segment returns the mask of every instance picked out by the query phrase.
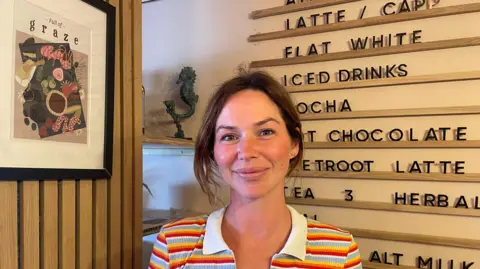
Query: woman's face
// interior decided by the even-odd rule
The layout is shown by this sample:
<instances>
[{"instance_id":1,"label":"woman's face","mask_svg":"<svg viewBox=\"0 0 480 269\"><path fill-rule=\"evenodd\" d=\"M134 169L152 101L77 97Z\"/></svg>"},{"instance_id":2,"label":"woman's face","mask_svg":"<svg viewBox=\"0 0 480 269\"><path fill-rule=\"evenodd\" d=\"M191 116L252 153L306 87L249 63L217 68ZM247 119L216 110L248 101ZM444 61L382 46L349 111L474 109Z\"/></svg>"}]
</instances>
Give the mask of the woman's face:
<instances>
[{"instance_id":1,"label":"woman's face","mask_svg":"<svg viewBox=\"0 0 480 269\"><path fill-rule=\"evenodd\" d=\"M230 97L220 114L216 124L215 133L214 156L221 175L232 191L232 196L238 196L249 199L259 198L273 191L279 191L283 194L284 179L289 167L289 161L298 154L298 144L294 143L289 135L278 108L263 92L246 89Z\"/></svg>"}]
</instances>

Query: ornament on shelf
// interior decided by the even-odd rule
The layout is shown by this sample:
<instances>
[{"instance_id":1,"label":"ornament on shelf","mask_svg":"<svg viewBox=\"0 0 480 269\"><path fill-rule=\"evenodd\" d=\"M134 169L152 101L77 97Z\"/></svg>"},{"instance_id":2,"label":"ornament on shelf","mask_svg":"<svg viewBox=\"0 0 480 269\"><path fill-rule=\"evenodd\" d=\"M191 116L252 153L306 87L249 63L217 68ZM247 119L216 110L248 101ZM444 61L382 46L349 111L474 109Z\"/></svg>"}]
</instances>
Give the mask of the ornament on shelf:
<instances>
[{"instance_id":1,"label":"ornament on shelf","mask_svg":"<svg viewBox=\"0 0 480 269\"><path fill-rule=\"evenodd\" d=\"M171 115L177 127L177 131L173 137L176 138L192 140L192 138L186 138L180 122L181 119L185 119L190 117L194 114L196 106L198 102L199 97L194 91L194 86L196 78L196 73L192 67L184 67L180 73L176 84L183 83L180 89L180 96L183 102L187 104L189 108L189 111L183 114L177 114L175 111L175 100L168 100L164 101L166 108L167 113Z\"/></svg>"}]
</instances>

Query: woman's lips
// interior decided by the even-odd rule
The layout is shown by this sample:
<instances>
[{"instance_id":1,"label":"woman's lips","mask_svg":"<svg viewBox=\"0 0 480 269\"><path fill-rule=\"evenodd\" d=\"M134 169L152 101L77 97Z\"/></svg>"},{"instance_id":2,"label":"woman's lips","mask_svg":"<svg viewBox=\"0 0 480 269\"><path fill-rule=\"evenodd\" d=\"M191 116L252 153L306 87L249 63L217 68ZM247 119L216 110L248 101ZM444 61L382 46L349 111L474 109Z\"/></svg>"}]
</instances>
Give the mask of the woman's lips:
<instances>
[{"instance_id":1,"label":"woman's lips","mask_svg":"<svg viewBox=\"0 0 480 269\"><path fill-rule=\"evenodd\" d=\"M245 179L256 179L265 173L268 169L269 168L241 168L243 169L238 169L234 170L234 173L238 174L241 177Z\"/></svg>"}]
</instances>

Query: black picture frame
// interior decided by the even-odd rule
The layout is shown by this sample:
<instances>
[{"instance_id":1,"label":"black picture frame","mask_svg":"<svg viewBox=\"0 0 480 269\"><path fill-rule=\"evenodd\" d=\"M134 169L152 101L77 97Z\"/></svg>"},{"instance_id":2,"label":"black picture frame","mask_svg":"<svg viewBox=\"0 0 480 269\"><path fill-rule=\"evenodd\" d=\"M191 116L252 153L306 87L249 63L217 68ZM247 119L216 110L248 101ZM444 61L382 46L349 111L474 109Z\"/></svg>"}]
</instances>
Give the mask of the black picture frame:
<instances>
[{"instance_id":1,"label":"black picture frame","mask_svg":"<svg viewBox=\"0 0 480 269\"><path fill-rule=\"evenodd\" d=\"M33 180L48 180L71 179L81 180L84 179L108 179L112 178L113 154L114 111L115 77L115 56L116 28L116 8L106 2L99 0L78 0L102 12L106 15L105 33L106 33L105 41L106 45L105 56L105 94L104 135L103 139L104 143L103 150L103 168L99 169L55 168L50 168L24 167L20 166L14 167L6 167L0 163L0 181Z\"/></svg>"}]
</instances>

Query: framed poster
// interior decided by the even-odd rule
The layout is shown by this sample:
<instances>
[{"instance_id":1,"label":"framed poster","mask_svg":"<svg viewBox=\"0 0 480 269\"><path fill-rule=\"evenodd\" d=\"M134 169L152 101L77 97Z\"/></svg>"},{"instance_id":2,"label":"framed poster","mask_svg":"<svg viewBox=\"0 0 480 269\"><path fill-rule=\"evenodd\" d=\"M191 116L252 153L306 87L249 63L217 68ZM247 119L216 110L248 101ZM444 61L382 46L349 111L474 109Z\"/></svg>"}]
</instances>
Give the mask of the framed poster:
<instances>
[{"instance_id":1,"label":"framed poster","mask_svg":"<svg viewBox=\"0 0 480 269\"><path fill-rule=\"evenodd\" d=\"M0 151L0 180L56 179L63 178L81 179L96 178L110 178L112 172L115 47L115 8L102 0L1 0L0 5L0 60Z\"/></svg>"}]
</instances>

